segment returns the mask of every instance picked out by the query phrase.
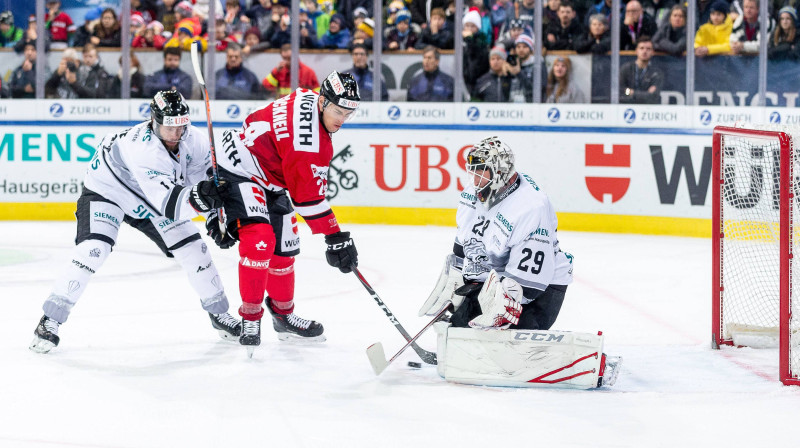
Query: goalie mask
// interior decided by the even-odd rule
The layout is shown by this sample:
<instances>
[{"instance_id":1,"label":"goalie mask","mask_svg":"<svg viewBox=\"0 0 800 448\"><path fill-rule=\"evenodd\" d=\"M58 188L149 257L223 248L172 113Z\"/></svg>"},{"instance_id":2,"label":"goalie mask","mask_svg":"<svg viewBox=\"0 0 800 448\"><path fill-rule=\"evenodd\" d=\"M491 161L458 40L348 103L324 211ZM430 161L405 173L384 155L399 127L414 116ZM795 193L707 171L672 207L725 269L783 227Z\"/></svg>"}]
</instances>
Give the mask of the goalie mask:
<instances>
[{"instance_id":1,"label":"goalie mask","mask_svg":"<svg viewBox=\"0 0 800 448\"><path fill-rule=\"evenodd\" d=\"M190 123L189 112L189 108L183 97L178 91L171 90L157 92L150 106L151 116L151 124L154 134L166 144L174 145L181 141L187 135L186 128Z\"/></svg>"},{"instance_id":2,"label":"goalie mask","mask_svg":"<svg viewBox=\"0 0 800 448\"><path fill-rule=\"evenodd\" d=\"M497 137L491 137L483 140L474 146L468 153L466 163L466 171L471 177L478 199L489 207L493 206L497 193L506 186L514 175L514 157L510 148Z\"/></svg>"}]
</instances>

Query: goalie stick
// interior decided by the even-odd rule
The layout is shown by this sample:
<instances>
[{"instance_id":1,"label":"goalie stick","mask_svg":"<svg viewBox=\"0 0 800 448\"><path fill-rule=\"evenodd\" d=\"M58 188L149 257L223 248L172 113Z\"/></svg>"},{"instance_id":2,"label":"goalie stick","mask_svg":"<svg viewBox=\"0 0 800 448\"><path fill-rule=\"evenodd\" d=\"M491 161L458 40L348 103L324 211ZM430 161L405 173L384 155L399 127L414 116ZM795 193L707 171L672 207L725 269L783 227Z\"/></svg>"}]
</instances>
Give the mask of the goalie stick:
<instances>
[{"instance_id":1,"label":"goalie stick","mask_svg":"<svg viewBox=\"0 0 800 448\"><path fill-rule=\"evenodd\" d=\"M201 43L198 41L192 43L191 48L191 58L194 71L197 80L201 88L205 104L208 131L210 144L212 176L215 185L219 187L219 177L211 115L210 110L210 102L207 89L202 72L200 64L199 48ZM217 212L219 228L223 237L227 234L226 229L225 220L222 208L216 210Z\"/></svg>"},{"instance_id":2,"label":"goalie stick","mask_svg":"<svg viewBox=\"0 0 800 448\"><path fill-rule=\"evenodd\" d=\"M352 270L361 283L378 305L384 312L389 319L418 355L422 361L428 364L436 365L437 363L436 353L428 351L418 346L409 333L408 333L366 280L356 266L352 266Z\"/></svg>"},{"instance_id":3,"label":"goalie stick","mask_svg":"<svg viewBox=\"0 0 800 448\"><path fill-rule=\"evenodd\" d=\"M425 332L435 323L442 319L445 314L450 308L450 305L444 307L438 314L396 353L389 359L386 359L383 347L381 343L377 342L369 346L366 350L367 356L376 375L379 375L409 347Z\"/></svg>"}]
</instances>

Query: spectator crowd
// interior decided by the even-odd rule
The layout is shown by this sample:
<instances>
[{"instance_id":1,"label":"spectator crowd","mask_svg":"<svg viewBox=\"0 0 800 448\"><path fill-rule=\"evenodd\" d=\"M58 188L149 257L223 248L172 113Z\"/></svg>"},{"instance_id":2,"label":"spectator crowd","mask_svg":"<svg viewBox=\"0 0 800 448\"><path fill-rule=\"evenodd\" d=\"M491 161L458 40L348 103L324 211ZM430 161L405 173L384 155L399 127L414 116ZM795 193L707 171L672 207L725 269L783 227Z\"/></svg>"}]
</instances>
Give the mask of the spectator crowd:
<instances>
[{"instance_id":1,"label":"spectator crowd","mask_svg":"<svg viewBox=\"0 0 800 448\"><path fill-rule=\"evenodd\" d=\"M381 17L373 16L373 0L302 0L298 17L301 49L349 50L353 65L347 71L356 77L364 100L371 101L373 89L379 88L382 100L389 99L385 81L378 82L368 62L378 20L381 24L384 53L409 52L421 55L422 70L408 82L407 101L453 101L455 87L453 76L439 69L441 52L463 46L463 82L470 100L492 102L533 102L536 7L542 8L542 53L557 52L550 71L541 63L542 101L553 103L587 102L590 95L574 84L571 53L605 55L611 50L612 0L486 0L464 0L460 36L456 36L454 0L387 0ZM131 46L130 97L149 97L161 89L175 89L191 99L193 78L180 69L182 54L195 45L225 53L225 66L215 73L216 98L246 100L274 98L289 93L292 54L290 0L131 0L130 32ZM669 0L629 0L620 2L620 50L635 52L636 58L620 68L620 102L657 103L664 76L662 69L650 62L654 53L683 57L689 35L694 32L694 56L704 58L719 55L754 55L760 51L760 26L767 24L769 59L799 61L796 0L769 0L769 20L760 20L759 0L697 0L697 29L686 30L687 14L685 3ZM107 73L98 54L98 48L121 48L122 32L118 8L97 6L86 11L80 24L62 9L60 0L46 0L45 49L63 51L59 64L47 77L44 96L52 98L120 98L123 73ZM0 13L0 46L11 47L25 59L1 84L2 97L35 98L36 17L29 17L26 27L18 27L13 9ZM266 73L255 73L246 67L248 55L270 49L280 51L280 63ZM163 53L163 69L144 74L135 52L146 47ZM300 61L299 86L317 90L320 83L314 70ZM210 1L215 1L215 17L209 17ZM213 31L214 40L209 42L209 31Z\"/></svg>"}]
</instances>

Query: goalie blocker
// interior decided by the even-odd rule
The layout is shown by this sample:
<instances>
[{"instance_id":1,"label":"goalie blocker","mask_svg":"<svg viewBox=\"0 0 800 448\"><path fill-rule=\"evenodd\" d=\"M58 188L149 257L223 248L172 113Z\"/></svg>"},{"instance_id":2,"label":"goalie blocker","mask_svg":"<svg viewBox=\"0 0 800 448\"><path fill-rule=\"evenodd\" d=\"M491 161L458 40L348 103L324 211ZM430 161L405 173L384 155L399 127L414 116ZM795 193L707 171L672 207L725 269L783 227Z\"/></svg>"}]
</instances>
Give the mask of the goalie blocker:
<instances>
[{"instance_id":1,"label":"goalie blocker","mask_svg":"<svg viewBox=\"0 0 800 448\"><path fill-rule=\"evenodd\" d=\"M446 380L457 383L492 386L533 387L548 387L586 389L614 385L622 363L621 357L608 357L603 352L603 336L601 331L596 334L547 330L502 330L486 331L469 328L457 328L444 321L433 324L437 335L438 374Z\"/></svg>"}]
</instances>

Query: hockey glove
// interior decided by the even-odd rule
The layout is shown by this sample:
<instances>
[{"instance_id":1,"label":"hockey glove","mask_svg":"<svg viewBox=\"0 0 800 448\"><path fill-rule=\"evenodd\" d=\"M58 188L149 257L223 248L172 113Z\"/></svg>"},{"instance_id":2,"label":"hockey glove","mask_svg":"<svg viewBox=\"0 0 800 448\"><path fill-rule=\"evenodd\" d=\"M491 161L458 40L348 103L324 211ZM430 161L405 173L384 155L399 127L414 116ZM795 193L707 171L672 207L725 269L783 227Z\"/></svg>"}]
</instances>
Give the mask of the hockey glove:
<instances>
[{"instance_id":1,"label":"hockey glove","mask_svg":"<svg viewBox=\"0 0 800 448\"><path fill-rule=\"evenodd\" d=\"M446 258L444 266L436 285L426 301L419 310L418 316L428 315L432 316L436 315L446 306L452 302L454 310L458 308L464 299L464 295L458 295L455 291L465 284L464 283L461 271L456 265L457 257L453 254L449 254Z\"/></svg>"},{"instance_id":2,"label":"hockey glove","mask_svg":"<svg viewBox=\"0 0 800 448\"><path fill-rule=\"evenodd\" d=\"M204 180L191 187L189 198L190 205L199 212L203 213L223 207L224 203L224 199L227 195L228 185L224 179L219 179L219 185L215 185L214 180Z\"/></svg>"},{"instance_id":3,"label":"hockey glove","mask_svg":"<svg viewBox=\"0 0 800 448\"><path fill-rule=\"evenodd\" d=\"M219 219L216 213L212 212L206 220L206 227L208 236L212 238L218 247L224 249L228 249L236 244L237 240L228 230L223 236L219 223Z\"/></svg>"},{"instance_id":4,"label":"hockey glove","mask_svg":"<svg viewBox=\"0 0 800 448\"><path fill-rule=\"evenodd\" d=\"M358 266L358 253L349 232L339 232L324 236L327 245L326 254L326 261L333 267L337 268L343 273L348 273L352 271L352 267Z\"/></svg>"},{"instance_id":5,"label":"hockey glove","mask_svg":"<svg viewBox=\"0 0 800 448\"><path fill-rule=\"evenodd\" d=\"M522 296L522 287L514 280L510 278L504 278L500 281L500 276L492 269L479 295L478 300L483 314L470 321L469 326L473 328L484 329L503 329L518 323L522 310L522 306L518 301Z\"/></svg>"}]
</instances>

